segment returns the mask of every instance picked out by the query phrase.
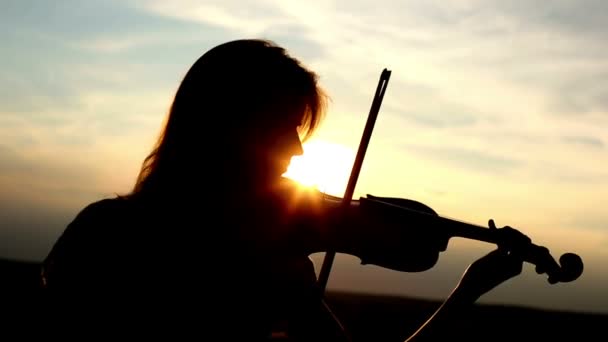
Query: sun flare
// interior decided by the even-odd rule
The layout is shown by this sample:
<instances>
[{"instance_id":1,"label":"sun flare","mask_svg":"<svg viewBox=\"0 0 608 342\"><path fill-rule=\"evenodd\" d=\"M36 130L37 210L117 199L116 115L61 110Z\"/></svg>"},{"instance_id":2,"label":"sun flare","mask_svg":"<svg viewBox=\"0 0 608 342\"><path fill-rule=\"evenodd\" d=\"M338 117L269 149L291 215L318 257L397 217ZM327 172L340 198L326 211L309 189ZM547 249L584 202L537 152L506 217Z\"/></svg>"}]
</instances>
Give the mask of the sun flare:
<instances>
[{"instance_id":1,"label":"sun flare","mask_svg":"<svg viewBox=\"0 0 608 342\"><path fill-rule=\"evenodd\" d=\"M343 196L355 157L355 153L348 147L341 145L319 140L315 140L305 143L303 147L305 153L301 156L296 156L292 158L290 165L284 176L294 180L306 186L313 187L327 194L337 196Z\"/></svg>"}]
</instances>

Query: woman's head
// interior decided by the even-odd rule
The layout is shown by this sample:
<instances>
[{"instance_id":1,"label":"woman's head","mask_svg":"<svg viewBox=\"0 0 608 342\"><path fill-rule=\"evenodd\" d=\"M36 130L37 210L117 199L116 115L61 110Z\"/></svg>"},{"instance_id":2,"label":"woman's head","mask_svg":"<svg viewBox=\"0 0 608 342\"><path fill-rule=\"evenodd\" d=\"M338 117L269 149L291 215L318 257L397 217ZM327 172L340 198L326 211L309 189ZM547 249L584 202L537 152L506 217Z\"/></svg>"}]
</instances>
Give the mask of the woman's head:
<instances>
[{"instance_id":1,"label":"woman's head","mask_svg":"<svg viewBox=\"0 0 608 342\"><path fill-rule=\"evenodd\" d=\"M221 176L259 183L278 178L284 171L292 156L301 153L300 138L308 138L321 122L326 104L326 96L318 84L318 76L288 54L286 50L269 41L252 39L231 41L217 46L203 54L189 69L178 88L162 133L154 149L143 164L134 192L162 191L169 187L190 185L194 182L218 182L217 178Z\"/></svg>"}]
</instances>

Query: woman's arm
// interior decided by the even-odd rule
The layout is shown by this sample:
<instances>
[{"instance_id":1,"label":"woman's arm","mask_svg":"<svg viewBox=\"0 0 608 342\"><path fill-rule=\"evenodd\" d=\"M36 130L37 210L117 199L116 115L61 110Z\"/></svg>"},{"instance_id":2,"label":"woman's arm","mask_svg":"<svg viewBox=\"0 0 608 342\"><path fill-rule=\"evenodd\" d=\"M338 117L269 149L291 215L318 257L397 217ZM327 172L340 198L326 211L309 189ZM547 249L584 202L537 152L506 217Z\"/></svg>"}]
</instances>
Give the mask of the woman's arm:
<instances>
[{"instance_id":1,"label":"woman's arm","mask_svg":"<svg viewBox=\"0 0 608 342\"><path fill-rule=\"evenodd\" d=\"M451 322L456 314L461 315L468 309L483 295L508 280L520 274L522 269L523 259L516 254L500 248L487 254L470 265L464 273L459 283L446 300L428 320L415 332L405 342L434 341L439 335L443 336L450 335L450 331L446 331L446 329L455 329L454 324Z\"/></svg>"}]
</instances>

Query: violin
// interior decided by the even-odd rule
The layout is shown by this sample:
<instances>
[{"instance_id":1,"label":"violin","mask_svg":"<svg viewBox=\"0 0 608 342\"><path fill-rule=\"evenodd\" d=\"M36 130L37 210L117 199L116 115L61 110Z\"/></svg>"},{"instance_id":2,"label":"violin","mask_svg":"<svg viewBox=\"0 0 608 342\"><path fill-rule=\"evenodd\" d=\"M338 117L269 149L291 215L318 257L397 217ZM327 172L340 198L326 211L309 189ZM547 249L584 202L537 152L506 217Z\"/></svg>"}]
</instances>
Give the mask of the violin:
<instances>
[{"instance_id":1,"label":"violin","mask_svg":"<svg viewBox=\"0 0 608 342\"><path fill-rule=\"evenodd\" d=\"M583 272L584 266L580 256L573 253L566 253L561 256L558 263L550 253L548 248L534 244L529 238L517 230L510 227L492 229L440 216L432 209L424 204L410 199L374 196L369 194L359 200L361 206L373 210L375 209L386 213L391 212L399 215L401 219L409 221L424 222L425 226L434 227L436 229L425 234L433 235L435 239L446 241L453 237L459 237L496 244L500 248L515 253L524 261L536 266L536 272L540 274L546 273L550 284L561 282L570 282L578 279ZM372 260L362 260L362 263L376 263ZM416 236L416 232L412 232L412 237ZM434 265L426 265L427 269Z\"/></svg>"},{"instance_id":2,"label":"violin","mask_svg":"<svg viewBox=\"0 0 608 342\"><path fill-rule=\"evenodd\" d=\"M495 244L511 253L517 253L522 260L535 265L537 274L547 273L549 284L574 281L579 278L584 268L582 260L579 255L572 253L565 253L559 259L559 263L553 258L548 248L534 244L529 238L517 230L507 226L500 229L491 229L439 216L434 210L422 203L408 199L373 196L369 194L358 201L361 206L373 210L387 211L409 221L422 222L427 226L437 228L431 232L419 230L411 233L413 239L419 238L415 235L424 236L428 240L430 236L439 241L445 241L445 248L450 237L461 237ZM381 74L351 173L344 195L341 199L342 210L347 210L351 205L355 187L378 113L392 72L384 68ZM335 255L335 251L327 251L318 278L318 284L322 292L325 290ZM429 257L421 263L415 271L420 271L428 269L434 266L438 257L438 252L435 258ZM387 268L391 268L388 263L362 259L362 264L373 263ZM398 266L395 270L401 270Z\"/></svg>"}]
</instances>

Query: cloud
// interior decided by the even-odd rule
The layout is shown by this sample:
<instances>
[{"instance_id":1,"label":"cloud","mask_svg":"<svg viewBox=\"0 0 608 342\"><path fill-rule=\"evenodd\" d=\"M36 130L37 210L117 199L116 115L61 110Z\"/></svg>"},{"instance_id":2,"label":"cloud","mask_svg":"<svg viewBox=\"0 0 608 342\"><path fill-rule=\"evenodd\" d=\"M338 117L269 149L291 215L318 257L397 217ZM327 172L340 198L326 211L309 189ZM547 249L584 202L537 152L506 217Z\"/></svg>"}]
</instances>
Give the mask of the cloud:
<instances>
[{"instance_id":1,"label":"cloud","mask_svg":"<svg viewBox=\"0 0 608 342\"><path fill-rule=\"evenodd\" d=\"M606 24L608 17L608 6L605 1L599 0L591 0L571 1L565 0L553 1L548 5L546 1L538 0L528 1L520 0L507 2L499 1L486 2L489 7L506 14L515 19L520 23L530 25L546 28L551 28L563 33L570 33L574 35L589 34L595 36L595 38L603 38L602 34L606 32Z\"/></svg>"},{"instance_id":2,"label":"cloud","mask_svg":"<svg viewBox=\"0 0 608 342\"><path fill-rule=\"evenodd\" d=\"M462 168L477 172L488 172L494 174L505 174L517 168L526 165L523 161L516 159L500 156L480 150L455 147L444 147L425 145L415 145L411 144L404 147L407 152L414 153L422 160L430 160L451 166L457 168Z\"/></svg>"},{"instance_id":3,"label":"cloud","mask_svg":"<svg viewBox=\"0 0 608 342\"><path fill-rule=\"evenodd\" d=\"M293 23L272 26L266 29L259 34L260 37L274 41L280 45L285 47L291 54L302 61L306 61L307 64L327 57L327 54L323 45L311 37L312 33L304 26Z\"/></svg>"},{"instance_id":4,"label":"cloud","mask_svg":"<svg viewBox=\"0 0 608 342\"><path fill-rule=\"evenodd\" d=\"M171 34L176 37L191 34L202 27L198 24L173 19L165 15L156 15L142 11L135 7L126 5L124 1L111 0L100 2L96 2L72 0L58 0L50 3L33 0L24 0L22 1L11 1L7 6L3 6L3 19L1 27L7 30L2 34L17 33L41 33L70 41L80 41L84 42L91 37L111 37L119 41L124 40L124 34L148 34L152 36L160 34L164 36Z\"/></svg>"},{"instance_id":5,"label":"cloud","mask_svg":"<svg viewBox=\"0 0 608 342\"><path fill-rule=\"evenodd\" d=\"M37 187L41 184L46 184L51 188L59 189L66 192L80 191L77 189L91 189L95 186L87 186L89 178L83 178L83 174L95 172L94 165L87 165L87 163L77 159L68 160L62 159L58 160L54 159L50 156L38 155L32 152L29 153L23 150L19 151L6 145L0 145L0 174L7 179L11 179L27 188L31 186ZM38 147L30 149L26 151L37 151ZM4 190L15 187L5 185ZM60 184L66 184L65 188Z\"/></svg>"},{"instance_id":6,"label":"cloud","mask_svg":"<svg viewBox=\"0 0 608 342\"><path fill-rule=\"evenodd\" d=\"M391 116L409 121L420 126L424 129L437 129L468 126L474 125L482 116L474 110L461 103L451 101L443 96L439 88L430 85L419 81L412 81L408 80L402 76L390 82L387 91L381 110Z\"/></svg>"},{"instance_id":7,"label":"cloud","mask_svg":"<svg viewBox=\"0 0 608 342\"><path fill-rule=\"evenodd\" d=\"M562 141L569 144L574 144L581 145L594 148L602 148L605 146L604 142L600 139L594 137L578 136L564 136L566 137L562 137Z\"/></svg>"},{"instance_id":8,"label":"cloud","mask_svg":"<svg viewBox=\"0 0 608 342\"><path fill-rule=\"evenodd\" d=\"M551 104L552 113L575 115L583 115L593 113L599 113L608 117L608 67L601 69L584 70L560 78L551 89L555 94L555 98Z\"/></svg>"},{"instance_id":9,"label":"cloud","mask_svg":"<svg viewBox=\"0 0 608 342\"><path fill-rule=\"evenodd\" d=\"M324 56L324 46L312 38L313 32L305 25L292 19L282 11L281 7L271 1L262 1L245 5L239 1L208 1L204 3L186 0L173 2L157 1L133 1L132 5L136 8L158 16L166 16L174 19L205 26L210 26L231 33L224 35L224 40L247 38L262 38L272 40L287 48L298 57L311 62ZM217 41L219 34L213 34Z\"/></svg>"},{"instance_id":10,"label":"cloud","mask_svg":"<svg viewBox=\"0 0 608 342\"><path fill-rule=\"evenodd\" d=\"M608 232L608 217L604 214L600 214L598 213L594 215L590 215L582 217L578 217L574 219L570 222L569 226L575 227L577 229L588 229L593 231L604 232ZM608 233L605 237L608 238Z\"/></svg>"},{"instance_id":11,"label":"cloud","mask_svg":"<svg viewBox=\"0 0 608 342\"><path fill-rule=\"evenodd\" d=\"M203 3L199 1L190 0L174 1L169 2L156 0L150 1L130 1L130 5L139 10L154 14L156 16L177 19L193 23L202 23L221 27L225 29L233 30L245 34L259 33L271 26L290 22L285 17L280 8L271 2L266 1L244 4L240 1L229 0L219 1L207 1Z\"/></svg>"},{"instance_id":12,"label":"cloud","mask_svg":"<svg viewBox=\"0 0 608 342\"><path fill-rule=\"evenodd\" d=\"M30 70L23 70L27 65L21 64L15 68L8 68L0 71L1 80L0 82L3 86L3 90L0 94L0 110L5 111L19 113L27 112L40 114L49 108L74 108L78 106L75 85L67 82L61 72L51 71L39 65L34 64L30 65ZM60 124L65 123L59 118L54 118L50 117L42 118L43 115L38 115L41 120L46 120L45 124Z\"/></svg>"},{"instance_id":13,"label":"cloud","mask_svg":"<svg viewBox=\"0 0 608 342\"><path fill-rule=\"evenodd\" d=\"M608 169L604 168L596 169L587 165L588 164L594 165L595 161L581 162L574 156L571 158L557 161L550 159L540 159L529 164L529 171L533 176L558 185L580 185L585 184L598 186L596 187L601 194L602 185L606 184L608 177Z\"/></svg>"},{"instance_id":14,"label":"cloud","mask_svg":"<svg viewBox=\"0 0 608 342\"><path fill-rule=\"evenodd\" d=\"M274 1L265 1L245 6L239 2L154 1L135 3L138 8L175 19L216 25L246 35L263 35L276 39L310 61L319 60L318 66L325 74L344 74L344 83L354 84L358 91L348 88L349 94L366 93L363 75L381 61L395 70L393 80L423 82L442 95L446 101L471 108L458 115L465 117L453 124L472 124L480 113L489 116L496 115L495 101L503 101L506 109L511 99L526 95L534 98L541 115L574 110L578 112L605 110L605 91L601 90L606 78L597 77L581 86L580 79L606 69L604 61L608 51L596 43L602 32L606 5L595 0L581 3L524 1L509 2L493 1L442 2L388 1L381 6L365 1L336 1L331 3L312 1L302 4ZM442 126L449 124L423 110L411 114L412 118L422 124ZM590 8L594 9L593 19L586 23L584 13ZM562 88L569 84L576 84L571 93L565 93ZM337 84L329 86L339 95L345 94ZM364 103L357 101L348 111L358 108ZM484 101L493 101L493 105L484 105ZM400 105L410 105L402 99ZM588 33L581 38L580 32ZM564 73L563 67L571 71Z\"/></svg>"},{"instance_id":15,"label":"cloud","mask_svg":"<svg viewBox=\"0 0 608 342\"><path fill-rule=\"evenodd\" d=\"M467 47L466 54L454 55L453 63L480 70L491 69L495 76L512 83L519 88L532 90L535 95L546 99L544 114L551 115L565 113L578 116L592 114L606 115L608 111L608 65L604 62L608 56L608 46L600 43L608 33L608 5L605 1L588 0L584 1L493 1L471 2L473 9L469 19L454 29L464 35L455 35L455 41ZM494 23L490 26L501 25L503 29L494 31L486 36L475 35L473 28L484 22L489 22L493 18Z\"/></svg>"},{"instance_id":16,"label":"cloud","mask_svg":"<svg viewBox=\"0 0 608 342\"><path fill-rule=\"evenodd\" d=\"M404 109L400 107L388 105L386 109L392 113L398 113L398 117L404 118L413 122L419 125L434 128L456 127L461 126L467 126L475 124L478 120L473 111L458 110L455 105L446 104L443 106L439 103L436 102L429 106L417 104L412 105L413 108Z\"/></svg>"}]
</instances>

